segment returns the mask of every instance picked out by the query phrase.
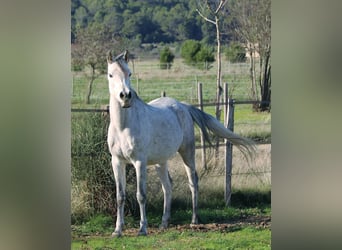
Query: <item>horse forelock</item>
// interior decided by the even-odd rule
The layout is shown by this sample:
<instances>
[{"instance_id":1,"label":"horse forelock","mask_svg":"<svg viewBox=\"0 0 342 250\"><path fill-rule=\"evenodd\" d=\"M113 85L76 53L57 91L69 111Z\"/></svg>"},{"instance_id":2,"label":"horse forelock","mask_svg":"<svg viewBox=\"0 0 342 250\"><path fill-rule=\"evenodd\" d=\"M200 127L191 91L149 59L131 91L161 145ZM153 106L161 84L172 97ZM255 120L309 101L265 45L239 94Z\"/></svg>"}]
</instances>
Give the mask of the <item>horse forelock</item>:
<instances>
[{"instance_id":1,"label":"horse forelock","mask_svg":"<svg viewBox=\"0 0 342 250\"><path fill-rule=\"evenodd\" d=\"M120 58L115 61L120 68L123 73L129 73L130 70L129 69L126 63L125 63L123 58Z\"/></svg>"}]
</instances>

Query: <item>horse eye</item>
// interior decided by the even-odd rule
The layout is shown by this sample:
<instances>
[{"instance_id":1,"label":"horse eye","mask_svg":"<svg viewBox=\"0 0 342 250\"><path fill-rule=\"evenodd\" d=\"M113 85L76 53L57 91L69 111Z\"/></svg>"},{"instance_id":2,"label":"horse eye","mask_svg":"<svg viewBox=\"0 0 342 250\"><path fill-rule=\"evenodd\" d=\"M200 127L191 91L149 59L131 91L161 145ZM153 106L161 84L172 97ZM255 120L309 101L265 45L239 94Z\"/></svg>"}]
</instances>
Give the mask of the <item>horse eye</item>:
<instances>
[{"instance_id":1,"label":"horse eye","mask_svg":"<svg viewBox=\"0 0 342 250\"><path fill-rule=\"evenodd\" d=\"M131 75L133 74L129 73L129 77L131 77Z\"/></svg>"},{"instance_id":2,"label":"horse eye","mask_svg":"<svg viewBox=\"0 0 342 250\"><path fill-rule=\"evenodd\" d=\"M109 77L112 78L114 76L111 74L109 74Z\"/></svg>"}]
</instances>

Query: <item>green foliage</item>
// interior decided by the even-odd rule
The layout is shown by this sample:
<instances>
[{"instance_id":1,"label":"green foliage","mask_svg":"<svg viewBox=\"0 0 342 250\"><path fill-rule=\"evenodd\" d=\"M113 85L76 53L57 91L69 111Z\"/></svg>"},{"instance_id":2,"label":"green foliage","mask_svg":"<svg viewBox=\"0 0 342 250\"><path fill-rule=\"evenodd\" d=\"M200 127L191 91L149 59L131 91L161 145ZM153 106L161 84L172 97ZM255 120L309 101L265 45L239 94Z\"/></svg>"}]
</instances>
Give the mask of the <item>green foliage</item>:
<instances>
[{"instance_id":1,"label":"green foliage","mask_svg":"<svg viewBox=\"0 0 342 250\"><path fill-rule=\"evenodd\" d=\"M163 69L170 69L171 67L175 56L174 55L171 51L169 47L165 47L161 50L160 55L160 68Z\"/></svg>"},{"instance_id":2,"label":"green foliage","mask_svg":"<svg viewBox=\"0 0 342 250\"><path fill-rule=\"evenodd\" d=\"M108 114L94 113L72 113L71 126L72 131L71 144L72 161L71 163L72 185L72 196L72 212L71 216L73 222L77 223L86 219L95 214L102 213L112 215L116 213L116 204L115 195L116 193L114 177L111 165L111 157L108 149L106 140L109 122ZM135 215L139 212L136 207L136 200L135 196L136 184L135 171L131 167L126 167L127 184L126 203L125 210L131 215ZM87 207L83 209L82 206Z\"/></svg>"},{"instance_id":3,"label":"green foliage","mask_svg":"<svg viewBox=\"0 0 342 250\"><path fill-rule=\"evenodd\" d=\"M74 68L82 68L87 67L91 68L94 73L89 75L92 77L96 77L92 74L98 73L103 74L105 71L107 63L106 62L106 56L109 50L115 50L117 54L122 51L124 42L122 39L114 39L110 31L109 27L94 23L84 28L80 27L76 27L76 32L75 34L76 38L75 42L72 47L72 64Z\"/></svg>"},{"instance_id":4,"label":"green foliage","mask_svg":"<svg viewBox=\"0 0 342 250\"><path fill-rule=\"evenodd\" d=\"M212 31L213 27L209 27L196 11L196 0L182 0L172 1L168 0L136 1L106 0L101 1L77 0L72 0L71 9L71 29L72 43L74 40L76 27L80 27L84 28L91 24L99 24L110 27L110 34L120 34L121 36L128 37L131 41L140 36L142 43L152 43L166 42L167 43L192 39L200 40L206 37L212 37Z\"/></svg>"},{"instance_id":5,"label":"green foliage","mask_svg":"<svg viewBox=\"0 0 342 250\"><path fill-rule=\"evenodd\" d=\"M72 160L71 164L72 182L75 191L73 195L83 201L77 202L72 208L72 219L76 221L89 216L93 213L101 212L108 213L113 213L116 211L114 198L115 190L115 185L112 172L110 166L110 156L107 149L106 142L106 137L108 122L100 113L73 113L71 121L72 130L71 145ZM77 206L86 206L83 204L89 204L90 210L77 209Z\"/></svg>"},{"instance_id":6,"label":"green foliage","mask_svg":"<svg viewBox=\"0 0 342 250\"><path fill-rule=\"evenodd\" d=\"M181 55L187 64L191 64L192 63L197 62L196 54L200 51L201 47L201 43L197 41L193 40L185 40L187 41L183 42L181 49Z\"/></svg>"},{"instance_id":7,"label":"green foliage","mask_svg":"<svg viewBox=\"0 0 342 250\"><path fill-rule=\"evenodd\" d=\"M246 60L246 53L244 47L239 43L235 42L231 42L228 48L225 49L225 55L227 59L228 60L232 63L245 62Z\"/></svg>"},{"instance_id":8,"label":"green foliage","mask_svg":"<svg viewBox=\"0 0 342 250\"><path fill-rule=\"evenodd\" d=\"M208 70L210 67L210 63L214 62L215 58L213 53L213 49L209 48L208 46L204 45L197 41L193 40L187 40L182 44L181 51L181 55L185 62L186 63L190 65L195 65L200 68Z\"/></svg>"},{"instance_id":9,"label":"green foliage","mask_svg":"<svg viewBox=\"0 0 342 250\"><path fill-rule=\"evenodd\" d=\"M75 36L76 36L74 45L72 43L72 68L77 70L82 69L86 69L84 72L88 80L88 91L86 97L86 103L89 104L92 92L93 84L94 80L101 74L105 73L107 67L107 63L106 56L109 50L114 50L117 54L123 50L123 46L124 42L123 39L119 38L114 39L108 27L97 23L93 23L85 28L77 27Z\"/></svg>"}]
</instances>

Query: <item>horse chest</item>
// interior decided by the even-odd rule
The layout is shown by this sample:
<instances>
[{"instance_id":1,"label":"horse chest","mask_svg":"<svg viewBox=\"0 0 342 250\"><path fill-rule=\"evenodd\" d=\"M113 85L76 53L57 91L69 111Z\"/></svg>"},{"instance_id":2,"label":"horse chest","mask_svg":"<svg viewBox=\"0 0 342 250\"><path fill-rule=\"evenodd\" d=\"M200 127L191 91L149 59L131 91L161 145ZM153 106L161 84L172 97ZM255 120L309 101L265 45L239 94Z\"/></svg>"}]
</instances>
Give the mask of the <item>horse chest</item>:
<instances>
[{"instance_id":1,"label":"horse chest","mask_svg":"<svg viewBox=\"0 0 342 250\"><path fill-rule=\"evenodd\" d=\"M136 138L131 135L128 133L122 132L124 133L115 133L110 143L111 145L111 151L112 155L115 155L123 159L130 160L135 157L136 153L137 149L138 150Z\"/></svg>"}]
</instances>

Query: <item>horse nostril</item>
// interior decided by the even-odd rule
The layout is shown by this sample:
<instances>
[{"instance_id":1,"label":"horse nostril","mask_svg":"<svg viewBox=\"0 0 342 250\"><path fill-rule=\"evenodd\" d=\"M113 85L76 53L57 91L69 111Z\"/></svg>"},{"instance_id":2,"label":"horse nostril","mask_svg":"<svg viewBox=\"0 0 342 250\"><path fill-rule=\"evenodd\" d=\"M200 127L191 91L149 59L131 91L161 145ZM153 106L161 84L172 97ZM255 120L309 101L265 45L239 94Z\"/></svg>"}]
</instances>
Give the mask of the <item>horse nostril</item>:
<instances>
[{"instance_id":1,"label":"horse nostril","mask_svg":"<svg viewBox=\"0 0 342 250\"><path fill-rule=\"evenodd\" d=\"M122 91L121 93L120 91L120 97L122 100L125 99L131 99L132 95L131 92L125 93L127 92Z\"/></svg>"}]
</instances>

